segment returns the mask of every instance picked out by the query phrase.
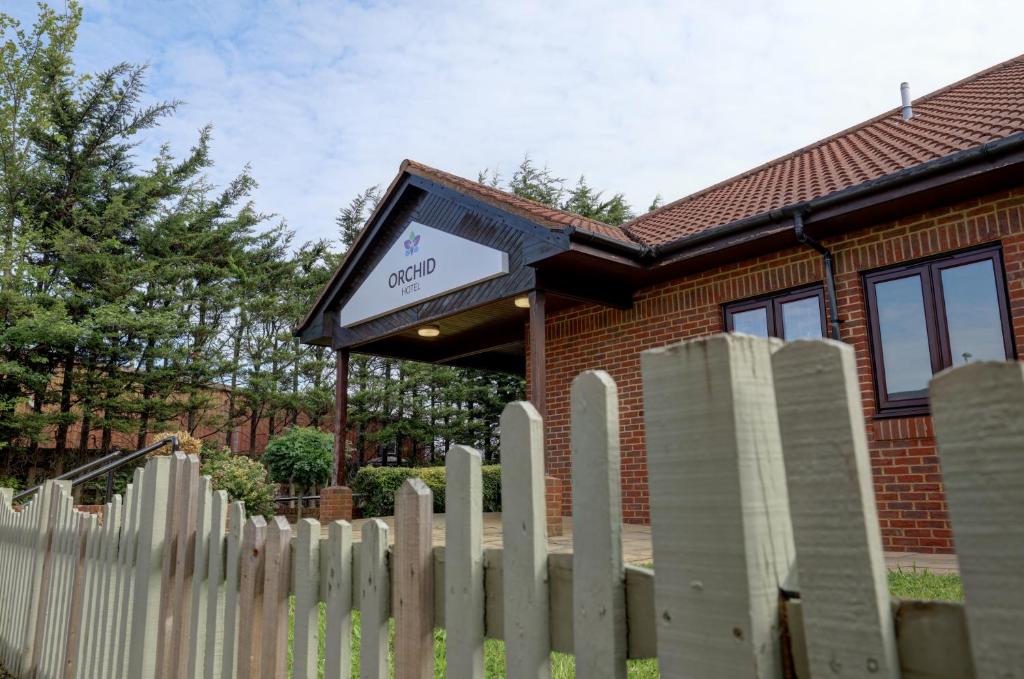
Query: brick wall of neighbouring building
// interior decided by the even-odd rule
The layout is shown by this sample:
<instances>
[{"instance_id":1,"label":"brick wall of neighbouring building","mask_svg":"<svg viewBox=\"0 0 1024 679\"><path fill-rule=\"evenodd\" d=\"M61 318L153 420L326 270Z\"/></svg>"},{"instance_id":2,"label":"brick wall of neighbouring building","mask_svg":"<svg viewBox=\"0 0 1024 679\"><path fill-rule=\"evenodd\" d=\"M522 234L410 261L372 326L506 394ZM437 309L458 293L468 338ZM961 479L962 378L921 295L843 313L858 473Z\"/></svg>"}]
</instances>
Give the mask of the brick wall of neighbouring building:
<instances>
[{"instance_id":1,"label":"brick wall of neighbouring building","mask_svg":"<svg viewBox=\"0 0 1024 679\"><path fill-rule=\"evenodd\" d=\"M1011 319L1018 355L1024 354L1024 187L893 222L880 224L823 241L836 254L836 278L842 339L855 347L885 549L925 552L950 552L953 548L930 416L875 419L876 398L861 274L867 270L987 243L1002 243ZM563 479L565 486L563 512L571 514L569 403L571 380L586 369L606 369L617 381L620 396L623 514L628 522L648 522L649 513L639 352L644 350L723 330L723 303L822 281L821 256L807 248L795 247L643 290L636 295L632 310L619 310L591 305L578 306L549 316L547 327L547 472Z\"/></svg>"}]
</instances>

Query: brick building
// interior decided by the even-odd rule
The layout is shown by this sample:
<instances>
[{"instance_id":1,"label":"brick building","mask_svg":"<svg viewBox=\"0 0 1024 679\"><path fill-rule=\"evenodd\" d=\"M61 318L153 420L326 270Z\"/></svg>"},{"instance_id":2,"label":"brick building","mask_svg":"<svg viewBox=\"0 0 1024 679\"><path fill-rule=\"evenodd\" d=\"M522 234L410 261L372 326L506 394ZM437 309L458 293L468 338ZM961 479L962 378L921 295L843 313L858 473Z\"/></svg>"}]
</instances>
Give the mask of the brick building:
<instances>
[{"instance_id":1,"label":"brick building","mask_svg":"<svg viewBox=\"0 0 1024 679\"><path fill-rule=\"evenodd\" d=\"M619 383L621 417L623 511L628 521L647 522L648 502L639 352L724 329L786 338L830 336L852 344L856 352L885 548L923 552L953 551L927 399L927 381L936 371L966 361L1017 358L1024 346L1024 57L1018 57L638 218L618 228L551 209L407 160L354 247L297 331L303 341L331 346L338 351L339 401L343 407L349 351L516 372L527 376L530 398L545 416L547 472L569 482L569 386L577 373L594 368L608 370Z\"/></svg>"}]
</instances>

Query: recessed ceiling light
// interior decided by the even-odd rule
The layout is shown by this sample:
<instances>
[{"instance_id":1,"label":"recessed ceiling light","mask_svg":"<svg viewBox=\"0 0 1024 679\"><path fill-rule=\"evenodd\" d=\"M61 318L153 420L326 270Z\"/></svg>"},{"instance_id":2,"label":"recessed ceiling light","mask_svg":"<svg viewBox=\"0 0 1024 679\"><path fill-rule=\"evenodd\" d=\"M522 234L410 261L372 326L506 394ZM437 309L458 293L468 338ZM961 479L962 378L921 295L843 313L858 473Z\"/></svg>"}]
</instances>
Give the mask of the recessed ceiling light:
<instances>
[{"instance_id":1,"label":"recessed ceiling light","mask_svg":"<svg viewBox=\"0 0 1024 679\"><path fill-rule=\"evenodd\" d=\"M528 296L523 295L515 298L514 301L515 306L519 308L530 308L530 301Z\"/></svg>"},{"instance_id":2,"label":"recessed ceiling light","mask_svg":"<svg viewBox=\"0 0 1024 679\"><path fill-rule=\"evenodd\" d=\"M419 336L431 338L436 337L440 335L440 330L439 326L435 325L428 325L417 328L417 332Z\"/></svg>"}]
</instances>

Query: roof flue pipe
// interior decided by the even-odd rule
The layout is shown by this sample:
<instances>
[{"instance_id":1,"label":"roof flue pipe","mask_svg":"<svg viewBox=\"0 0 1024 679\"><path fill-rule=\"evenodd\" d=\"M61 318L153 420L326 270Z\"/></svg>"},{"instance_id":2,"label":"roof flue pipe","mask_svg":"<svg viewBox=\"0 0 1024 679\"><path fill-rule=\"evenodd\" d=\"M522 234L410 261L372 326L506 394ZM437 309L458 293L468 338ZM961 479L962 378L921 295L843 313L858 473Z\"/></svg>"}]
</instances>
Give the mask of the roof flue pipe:
<instances>
[{"instance_id":1,"label":"roof flue pipe","mask_svg":"<svg viewBox=\"0 0 1024 679\"><path fill-rule=\"evenodd\" d=\"M903 120L908 120L912 118L913 114L910 93L910 88L908 82L902 82L900 87L901 93L901 112Z\"/></svg>"}]
</instances>

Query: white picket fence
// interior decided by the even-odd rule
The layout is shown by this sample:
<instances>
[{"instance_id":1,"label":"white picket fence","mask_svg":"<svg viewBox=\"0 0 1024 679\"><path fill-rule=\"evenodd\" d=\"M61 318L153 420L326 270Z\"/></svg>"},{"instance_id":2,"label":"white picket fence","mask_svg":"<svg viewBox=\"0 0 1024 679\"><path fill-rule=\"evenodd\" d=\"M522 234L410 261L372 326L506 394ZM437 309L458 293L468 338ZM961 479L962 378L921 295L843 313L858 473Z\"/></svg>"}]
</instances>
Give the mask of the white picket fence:
<instances>
[{"instance_id":1,"label":"white picket fence","mask_svg":"<svg viewBox=\"0 0 1024 679\"><path fill-rule=\"evenodd\" d=\"M657 572L622 564L617 393L609 375L591 371L576 378L572 393L574 554L546 553L542 420L528 403L510 404L502 416L504 550L482 549L480 454L457 445L448 454L446 547L433 547L431 492L417 479L398 491L393 548L384 521L369 520L355 545L349 524L301 520L294 533L283 519L246 518L241 505L212 490L195 457L155 458L137 472L124 497L107 505L104 523L73 508L68 486L51 481L24 511L13 511L7 490L0 505L0 664L19 678L287 677L289 631L293 633L293 677L318 677L318 643L324 643L323 677L350 676L353 609L361 610L360 676L368 679L434 677L433 630L447 628L447 677L483 678L483 638L505 639L509 678L548 678L551 650L576 653L576 676L592 679L626 677L626 658L658 657L661 676L702 678L865 677L949 679L1024 678L1024 372L1019 364L976 364L937 376L931 397L968 604L891 601L887 591L854 356L849 346L826 341L787 344L741 336L718 336L645 353L642 360L654 549ZM389 618L395 621L394 652L389 653Z\"/></svg>"}]
</instances>

